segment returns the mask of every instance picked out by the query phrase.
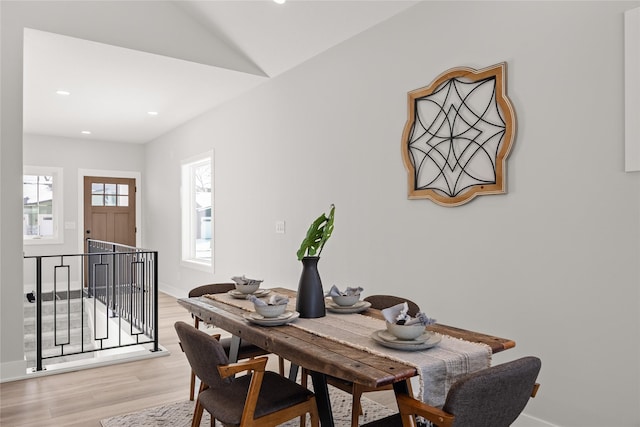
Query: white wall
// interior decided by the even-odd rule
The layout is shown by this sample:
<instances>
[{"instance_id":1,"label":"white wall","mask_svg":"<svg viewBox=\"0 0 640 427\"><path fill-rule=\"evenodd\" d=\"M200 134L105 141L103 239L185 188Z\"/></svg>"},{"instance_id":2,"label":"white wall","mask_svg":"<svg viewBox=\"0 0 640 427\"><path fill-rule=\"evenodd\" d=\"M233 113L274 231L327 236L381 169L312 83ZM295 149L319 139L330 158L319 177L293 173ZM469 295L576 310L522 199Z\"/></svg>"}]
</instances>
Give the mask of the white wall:
<instances>
[{"instance_id":1,"label":"white wall","mask_svg":"<svg viewBox=\"0 0 640 427\"><path fill-rule=\"evenodd\" d=\"M640 171L640 122L637 120L640 113L640 7L625 11L624 31L625 29L625 103L625 171Z\"/></svg>"},{"instance_id":2,"label":"white wall","mask_svg":"<svg viewBox=\"0 0 640 427\"><path fill-rule=\"evenodd\" d=\"M623 12L639 2L426 2L276 79L233 103L216 110L154 142L146 149L145 182L158 182L145 193L146 246L160 251L160 279L165 289L184 294L192 285L243 273L264 278L267 284L296 288L300 267L294 255L309 222L336 202L336 231L326 248L319 266L325 285L361 284L368 293L390 292L412 296L432 316L443 322L516 339L518 347L494 357L495 363L532 353L543 358L542 390L527 408L527 414L560 426L640 426L640 346L640 174L623 172ZM508 165L508 195L483 196L460 208L444 208L427 201L408 201L406 195L406 176L400 156L400 139L406 116L406 92L428 84L439 72L460 65L480 68L502 61L508 62L508 91L518 116L518 132ZM21 235L14 223L21 219L20 184L22 157L22 30L23 26L77 36L98 31L94 40L113 44L107 29L116 27L117 16L77 9L77 14L65 14L56 2L0 2L2 25L0 160L1 302L1 379L10 378L21 365L21 332L12 327L21 315ZM179 160L213 148L215 152L216 275L192 271L179 267ZM287 222L287 234L274 234L274 222L283 219ZM122 14L130 25L140 14Z\"/></svg>"},{"instance_id":3,"label":"white wall","mask_svg":"<svg viewBox=\"0 0 640 427\"><path fill-rule=\"evenodd\" d=\"M84 176L103 176L135 178L138 190L136 203L138 238L139 242L143 231L141 224L142 210L140 194L144 189L141 177L144 166L145 147L140 144L119 143L38 135L24 134L23 139L23 164L30 166L54 167L62 169L63 195L63 204L61 224L64 241L58 244L25 244L23 250L26 256L76 254L84 252L84 238L83 197L82 193ZM35 290L35 259L29 259L24 262L23 279L25 291ZM53 289L53 267L44 260L42 275L43 283L42 287L45 292ZM74 290L79 286L81 270L73 260L66 259L71 262L70 279ZM73 223L73 229L66 226ZM51 263L60 261L52 259Z\"/></svg>"},{"instance_id":4,"label":"white wall","mask_svg":"<svg viewBox=\"0 0 640 427\"><path fill-rule=\"evenodd\" d=\"M5 10L4 4L0 3L0 50L1 54L0 71L0 216L0 276L0 334L2 338L0 350L0 378L6 378L20 371L24 372L26 367L21 343L23 339L22 330L11 326L21 324L23 319L22 308L16 301L22 301L22 229L16 225L21 223L22 213L22 120L22 34L19 27Z\"/></svg>"},{"instance_id":5,"label":"white wall","mask_svg":"<svg viewBox=\"0 0 640 427\"><path fill-rule=\"evenodd\" d=\"M542 357L541 391L526 409L529 415L559 426L639 426L640 246L640 174L624 173L623 102L623 12L639 2L425 2L353 39L147 145L147 179L157 184L147 194L149 246L161 251L160 279L164 288L182 296L194 285L244 274L265 279L265 284L296 288L301 268L294 255L310 221L336 203L336 227L318 265L325 285L362 285L368 294L388 292L412 297L431 315L442 322L514 339L518 348L494 356L495 363L530 354ZM508 92L517 113L518 131L508 165L508 195L480 197L463 207L443 208L429 201L407 200L406 175L401 159L400 140L407 113L406 92L429 84L435 76L454 65L481 68L503 61L508 62ZM207 274L179 267L179 161L210 149L215 149L215 222L216 274ZM283 235L274 233L275 220L286 220L287 232Z\"/></svg>"},{"instance_id":6,"label":"white wall","mask_svg":"<svg viewBox=\"0 0 640 427\"><path fill-rule=\"evenodd\" d=\"M34 1L0 1L0 141L0 192L1 196L0 217L1 250L0 255L0 337L0 381L23 376L26 368L22 348L23 335L21 329L13 326L22 323L23 280L22 261L22 236L20 224L22 219L22 146L23 32L26 27L144 51L251 73L261 73L253 63L197 24L174 2L160 1L156 2Z\"/></svg>"},{"instance_id":7,"label":"white wall","mask_svg":"<svg viewBox=\"0 0 640 427\"><path fill-rule=\"evenodd\" d=\"M63 205L64 209L63 222L74 223L76 229L64 229L64 244L28 245L23 246L26 255L64 254L81 253L83 249L80 243L84 237L83 219L81 215L82 208L79 204L79 192L82 191L83 182L79 180L79 173L87 170L117 172L125 172L142 176L144 165L145 146L138 144L133 144L106 142L83 139L78 139L26 134L23 139L23 164L30 166L59 167L63 169L64 195Z\"/></svg>"}]
</instances>

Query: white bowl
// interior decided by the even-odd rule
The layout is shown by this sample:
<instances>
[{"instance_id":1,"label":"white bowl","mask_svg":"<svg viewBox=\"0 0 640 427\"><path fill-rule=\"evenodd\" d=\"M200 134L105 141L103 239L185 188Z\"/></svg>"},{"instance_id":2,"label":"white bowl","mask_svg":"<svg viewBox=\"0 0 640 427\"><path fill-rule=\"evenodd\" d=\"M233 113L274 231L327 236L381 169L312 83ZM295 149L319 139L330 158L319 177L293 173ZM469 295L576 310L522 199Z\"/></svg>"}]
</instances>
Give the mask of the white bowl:
<instances>
[{"instance_id":1,"label":"white bowl","mask_svg":"<svg viewBox=\"0 0 640 427\"><path fill-rule=\"evenodd\" d=\"M255 311L266 318L273 318L283 314L287 306L286 304L274 305L254 305Z\"/></svg>"},{"instance_id":2,"label":"white bowl","mask_svg":"<svg viewBox=\"0 0 640 427\"><path fill-rule=\"evenodd\" d=\"M352 306L358 302L360 297L359 295L336 295L331 297L334 303L340 306Z\"/></svg>"},{"instance_id":3,"label":"white bowl","mask_svg":"<svg viewBox=\"0 0 640 427\"><path fill-rule=\"evenodd\" d=\"M420 336L425 332L426 326L420 323L408 325L402 325L386 322L386 326L389 333L402 340L411 340L416 338Z\"/></svg>"},{"instance_id":4,"label":"white bowl","mask_svg":"<svg viewBox=\"0 0 640 427\"><path fill-rule=\"evenodd\" d=\"M244 294L251 294L258 290L260 286L261 282L259 281L255 281L253 282L249 282L251 283L241 285L236 283L236 290Z\"/></svg>"}]
</instances>

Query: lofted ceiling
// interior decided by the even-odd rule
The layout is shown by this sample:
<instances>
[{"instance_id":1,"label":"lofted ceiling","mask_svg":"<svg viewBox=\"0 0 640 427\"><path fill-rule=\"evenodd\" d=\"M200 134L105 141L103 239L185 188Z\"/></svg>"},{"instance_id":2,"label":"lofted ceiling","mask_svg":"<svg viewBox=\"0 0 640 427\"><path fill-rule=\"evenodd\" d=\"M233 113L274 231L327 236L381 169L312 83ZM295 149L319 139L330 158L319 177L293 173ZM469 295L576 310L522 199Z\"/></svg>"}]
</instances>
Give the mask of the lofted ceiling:
<instances>
[{"instance_id":1,"label":"lofted ceiling","mask_svg":"<svg viewBox=\"0 0 640 427\"><path fill-rule=\"evenodd\" d=\"M196 62L35 30L25 30L24 71L24 133L131 143L145 143L158 137L185 122L295 67L313 57L412 6L417 1L369 1L289 0L280 6L271 0L249 1L183 1L174 2L176 12L195 26L202 27L251 66L249 71L241 72ZM68 91L68 95L57 95L58 90Z\"/></svg>"}]
</instances>

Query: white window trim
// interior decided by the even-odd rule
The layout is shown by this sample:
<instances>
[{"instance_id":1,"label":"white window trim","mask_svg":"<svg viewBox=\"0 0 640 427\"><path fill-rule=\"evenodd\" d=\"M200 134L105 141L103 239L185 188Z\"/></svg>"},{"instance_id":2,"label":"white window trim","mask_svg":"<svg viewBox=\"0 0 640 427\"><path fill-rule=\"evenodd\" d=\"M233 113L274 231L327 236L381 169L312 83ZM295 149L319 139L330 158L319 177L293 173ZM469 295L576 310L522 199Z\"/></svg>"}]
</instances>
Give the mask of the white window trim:
<instances>
[{"instance_id":1,"label":"white window trim","mask_svg":"<svg viewBox=\"0 0 640 427\"><path fill-rule=\"evenodd\" d=\"M64 185L63 174L63 169L58 167L29 166L25 165L23 168L23 175L49 175L53 177L53 187L52 212L54 220L53 223L53 236L49 237L34 236L30 237L23 235L23 245L36 245L63 244L64 242L63 194Z\"/></svg>"},{"instance_id":2,"label":"white window trim","mask_svg":"<svg viewBox=\"0 0 640 427\"><path fill-rule=\"evenodd\" d=\"M190 166L209 159L211 167L212 180L211 203L212 214L214 210L213 188L214 184L214 158L213 151L209 151L204 153L182 160L180 173L181 179L181 238L182 242L181 253L181 265L190 268L210 273L214 273L214 261L215 253L214 248L215 232L213 228L215 227L215 220L212 224L211 252L212 254L210 263L208 262L194 258L191 254L191 249L193 245L192 238L195 234L196 225L192 219L192 213L194 209L191 190L193 187L192 175L190 173Z\"/></svg>"}]
</instances>

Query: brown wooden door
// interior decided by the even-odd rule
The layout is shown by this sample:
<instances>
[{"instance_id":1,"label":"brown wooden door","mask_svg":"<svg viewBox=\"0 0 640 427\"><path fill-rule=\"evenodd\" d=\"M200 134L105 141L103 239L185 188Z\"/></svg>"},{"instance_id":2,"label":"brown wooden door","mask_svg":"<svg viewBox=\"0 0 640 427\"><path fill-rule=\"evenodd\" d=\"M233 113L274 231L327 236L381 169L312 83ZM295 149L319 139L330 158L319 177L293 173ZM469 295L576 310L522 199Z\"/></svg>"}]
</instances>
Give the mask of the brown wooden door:
<instances>
[{"instance_id":1,"label":"brown wooden door","mask_svg":"<svg viewBox=\"0 0 640 427\"><path fill-rule=\"evenodd\" d=\"M84 216L85 238L112 242L136 247L136 190L135 179L125 178L93 177L86 176L84 180Z\"/></svg>"}]
</instances>

